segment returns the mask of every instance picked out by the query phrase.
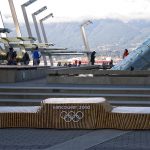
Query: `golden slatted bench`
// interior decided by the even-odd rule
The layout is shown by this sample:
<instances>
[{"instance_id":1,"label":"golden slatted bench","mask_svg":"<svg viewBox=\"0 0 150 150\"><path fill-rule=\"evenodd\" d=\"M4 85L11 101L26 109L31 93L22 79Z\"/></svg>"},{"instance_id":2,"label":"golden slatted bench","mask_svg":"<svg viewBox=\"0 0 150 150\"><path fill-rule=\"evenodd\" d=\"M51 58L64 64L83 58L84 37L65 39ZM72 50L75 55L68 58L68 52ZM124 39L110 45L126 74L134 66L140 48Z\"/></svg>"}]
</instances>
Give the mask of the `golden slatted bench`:
<instances>
[{"instance_id":1,"label":"golden slatted bench","mask_svg":"<svg viewBox=\"0 0 150 150\"><path fill-rule=\"evenodd\" d=\"M41 106L35 106L13 107L15 106L10 107L0 106L0 128L24 127L29 128L44 128L65 129L97 129L106 128L123 129L127 130L128 129L150 129L150 107L116 107L112 106L103 98L50 98L41 102Z\"/></svg>"}]
</instances>

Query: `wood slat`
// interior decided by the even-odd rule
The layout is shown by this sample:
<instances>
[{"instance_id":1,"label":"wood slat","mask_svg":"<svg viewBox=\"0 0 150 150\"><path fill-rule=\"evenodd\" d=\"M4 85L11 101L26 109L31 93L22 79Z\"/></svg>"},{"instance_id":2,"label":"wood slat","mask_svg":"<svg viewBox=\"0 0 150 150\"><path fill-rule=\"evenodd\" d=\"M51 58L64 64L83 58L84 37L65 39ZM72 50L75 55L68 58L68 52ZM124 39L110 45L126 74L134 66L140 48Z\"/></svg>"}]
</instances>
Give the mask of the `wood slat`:
<instances>
[{"instance_id":1,"label":"wood slat","mask_svg":"<svg viewBox=\"0 0 150 150\"><path fill-rule=\"evenodd\" d=\"M23 112L18 112L4 113L0 113L0 128L4 128L11 127L9 128L18 127L39 128L45 128L66 129L91 129L110 128L127 130L134 129L150 129L150 114L146 113L145 114L139 113L130 113L112 112L113 107L108 103L105 101L98 103L68 103L62 104L42 103L41 105L41 109L36 112L27 112L29 113Z\"/></svg>"}]
</instances>

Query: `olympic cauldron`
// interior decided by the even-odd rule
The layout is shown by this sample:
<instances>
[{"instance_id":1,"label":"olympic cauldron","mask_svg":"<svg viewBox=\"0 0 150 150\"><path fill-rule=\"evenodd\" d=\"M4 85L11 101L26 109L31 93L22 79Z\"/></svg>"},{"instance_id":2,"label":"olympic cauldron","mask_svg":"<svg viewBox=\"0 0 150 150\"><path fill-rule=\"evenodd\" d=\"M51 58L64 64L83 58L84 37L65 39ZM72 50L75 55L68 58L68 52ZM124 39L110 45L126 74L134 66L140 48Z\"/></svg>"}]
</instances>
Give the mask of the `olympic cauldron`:
<instances>
[{"instance_id":1,"label":"olympic cauldron","mask_svg":"<svg viewBox=\"0 0 150 150\"><path fill-rule=\"evenodd\" d=\"M41 102L41 106L36 106L14 107L15 106L9 107L0 107L0 128L16 127L37 128L43 128L66 129L97 129L104 128L127 129L150 129L150 107L116 107L112 106L103 98L51 98L45 100Z\"/></svg>"}]
</instances>

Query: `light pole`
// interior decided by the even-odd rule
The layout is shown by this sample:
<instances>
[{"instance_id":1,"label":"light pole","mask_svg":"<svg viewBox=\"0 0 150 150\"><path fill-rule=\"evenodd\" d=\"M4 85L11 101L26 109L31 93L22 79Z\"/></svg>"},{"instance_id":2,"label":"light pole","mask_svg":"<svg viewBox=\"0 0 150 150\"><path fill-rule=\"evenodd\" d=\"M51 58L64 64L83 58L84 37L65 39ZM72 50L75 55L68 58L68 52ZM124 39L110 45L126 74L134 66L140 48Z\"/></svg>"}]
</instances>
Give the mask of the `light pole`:
<instances>
[{"instance_id":1,"label":"light pole","mask_svg":"<svg viewBox=\"0 0 150 150\"><path fill-rule=\"evenodd\" d=\"M82 23L80 27L83 40L85 48L89 53L90 51L90 49L87 36L85 30L84 26L87 25L91 24L93 22L89 20L87 21L86 21L83 23ZM90 55L91 54L87 53L88 60L90 63Z\"/></svg>"},{"instance_id":2,"label":"light pole","mask_svg":"<svg viewBox=\"0 0 150 150\"><path fill-rule=\"evenodd\" d=\"M39 20L42 31L45 43L49 43L48 42L46 34L44 27L43 22L44 21L50 18L50 17L54 17L52 12L51 14L50 12L50 14L43 18Z\"/></svg>"},{"instance_id":3,"label":"light pole","mask_svg":"<svg viewBox=\"0 0 150 150\"><path fill-rule=\"evenodd\" d=\"M29 1L21 5L22 10L25 22L28 34L29 37L32 37L32 34L29 22L27 14L25 7L29 6L30 5L36 1L38 0L29 0Z\"/></svg>"},{"instance_id":4,"label":"light pole","mask_svg":"<svg viewBox=\"0 0 150 150\"><path fill-rule=\"evenodd\" d=\"M16 13L14 5L13 0L8 0L11 11L11 12L13 19L16 29L16 33L18 37L21 37L21 31L19 25L19 24Z\"/></svg>"},{"instance_id":5,"label":"light pole","mask_svg":"<svg viewBox=\"0 0 150 150\"><path fill-rule=\"evenodd\" d=\"M37 36L39 43L43 43L42 42L39 30L36 18L36 15L40 14L42 12L48 8L45 6L43 7L32 14L33 21L35 26Z\"/></svg>"}]
</instances>

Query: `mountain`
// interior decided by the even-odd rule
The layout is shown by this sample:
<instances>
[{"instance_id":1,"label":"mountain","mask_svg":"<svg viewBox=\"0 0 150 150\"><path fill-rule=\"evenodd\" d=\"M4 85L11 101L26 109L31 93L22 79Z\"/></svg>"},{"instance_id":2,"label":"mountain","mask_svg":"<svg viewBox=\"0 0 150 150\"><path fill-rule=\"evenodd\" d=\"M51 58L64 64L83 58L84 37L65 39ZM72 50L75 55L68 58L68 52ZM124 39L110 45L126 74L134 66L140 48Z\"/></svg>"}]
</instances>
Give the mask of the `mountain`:
<instances>
[{"instance_id":1,"label":"mountain","mask_svg":"<svg viewBox=\"0 0 150 150\"><path fill-rule=\"evenodd\" d=\"M128 22L124 22L119 20L109 19L102 19L98 20L92 20L93 24L91 24L85 27L86 33L88 37L90 48L93 50L100 51L100 52L104 51L108 51L108 52L112 51L116 51L117 55L119 50L120 50L120 54L126 48L130 49L132 50L150 35L150 21L148 20L132 20ZM84 49L84 47L81 35L80 28L81 22L62 22L58 23L52 23L44 24L47 36L49 40L49 41L57 45L55 46L61 47L65 47L71 49L75 49L79 50ZM22 33L23 36L27 36L26 26L23 24L20 25ZM15 30L12 24L7 24L6 27ZM33 24L32 25L32 31L34 36L36 37L35 30ZM13 32L8 36L15 36L15 32Z\"/></svg>"}]
</instances>

